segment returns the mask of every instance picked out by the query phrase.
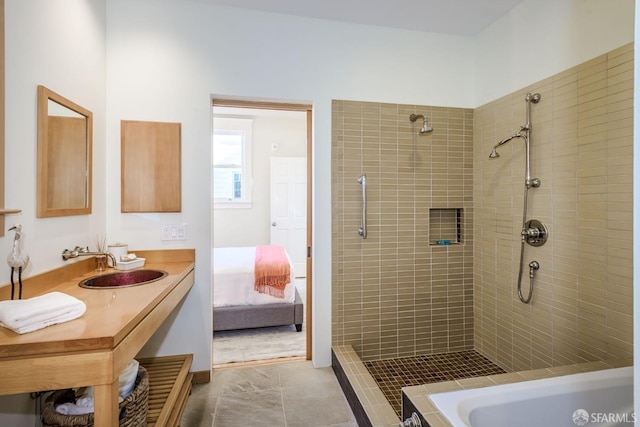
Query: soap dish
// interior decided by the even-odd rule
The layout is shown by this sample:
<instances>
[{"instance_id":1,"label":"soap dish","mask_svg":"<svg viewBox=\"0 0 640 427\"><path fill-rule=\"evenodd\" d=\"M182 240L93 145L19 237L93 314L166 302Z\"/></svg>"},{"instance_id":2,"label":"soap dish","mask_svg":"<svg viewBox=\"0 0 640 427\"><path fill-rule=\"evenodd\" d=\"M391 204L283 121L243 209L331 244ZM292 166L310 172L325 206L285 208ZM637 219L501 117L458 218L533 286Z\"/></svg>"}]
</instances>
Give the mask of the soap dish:
<instances>
[{"instance_id":1,"label":"soap dish","mask_svg":"<svg viewBox=\"0 0 640 427\"><path fill-rule=\"evenodd\" d=\"M138 258L128 261L117 261L116 264L115 269L118 270L131 270L137 268L143 267L145 263L145 258Z\"/></svg>"}]
</instances>

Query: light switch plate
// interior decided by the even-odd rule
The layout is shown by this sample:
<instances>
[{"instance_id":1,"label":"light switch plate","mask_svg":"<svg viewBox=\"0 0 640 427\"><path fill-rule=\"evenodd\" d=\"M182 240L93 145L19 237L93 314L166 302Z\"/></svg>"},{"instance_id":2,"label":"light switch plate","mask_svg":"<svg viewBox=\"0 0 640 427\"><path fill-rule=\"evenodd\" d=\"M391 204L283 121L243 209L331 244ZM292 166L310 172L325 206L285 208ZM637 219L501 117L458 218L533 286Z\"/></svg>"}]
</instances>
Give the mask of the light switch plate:
<instances>
[{"instance_id":1,"label":"light switch plate","mask_svg":"<svg viewBox=\"0 0 640 427\"><path fill-rule=\"evenodd\" d=\"M183 223L184 224L173 224L163 225L161 228L161 241L183 241L187 239L187 225Z\"/></svg>"}]
</instances>

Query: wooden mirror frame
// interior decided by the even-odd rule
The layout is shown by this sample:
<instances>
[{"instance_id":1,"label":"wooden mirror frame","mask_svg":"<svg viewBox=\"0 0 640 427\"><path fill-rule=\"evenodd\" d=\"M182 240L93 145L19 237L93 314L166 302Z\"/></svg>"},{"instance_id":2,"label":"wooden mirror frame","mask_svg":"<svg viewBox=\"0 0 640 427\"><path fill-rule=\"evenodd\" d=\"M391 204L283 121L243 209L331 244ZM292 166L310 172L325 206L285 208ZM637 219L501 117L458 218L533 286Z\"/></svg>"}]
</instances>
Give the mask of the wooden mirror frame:
<instances>
[{"instance_id":1,"label":"wooden mirror frame","mask_svg":"<svg viewBox=\"0 0 640 427\"><path fill-rule=\"evenodd\" d=\"M38 102L37 111L38 117L37 142L37 217L51 217L90 214L92 210L92 144L93 122L92 112L84 108L43 86L38 86ZM53 101L86 118L86 154L85 175L85 198L83 207L52 207L48 206L51 184L49 177L49 169L52 156L51 155L53 148L49 133L49 101Z\"/></svg>"}]
</instances>

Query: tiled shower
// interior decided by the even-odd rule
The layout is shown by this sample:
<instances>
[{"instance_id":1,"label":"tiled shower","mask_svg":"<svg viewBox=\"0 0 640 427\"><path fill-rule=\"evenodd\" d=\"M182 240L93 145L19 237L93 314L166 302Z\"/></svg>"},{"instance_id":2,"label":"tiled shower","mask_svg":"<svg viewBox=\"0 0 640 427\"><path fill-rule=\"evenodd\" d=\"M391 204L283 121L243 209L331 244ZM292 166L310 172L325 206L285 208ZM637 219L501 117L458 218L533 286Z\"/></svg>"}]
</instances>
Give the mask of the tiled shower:
<instances>
[{"instance_id":1,"label":"tiled shower","mask_svg":"<svg viewBox=\"0 0 640 427\"><path fill-rule=\"evenodd\" d=\"M473 206L473 111L469 109L345 101L334 101L332 162L333 232L332 325L333 345L351 344L364 360L370 360L473 349ZM362 189L356 180L362 173L367 175L367 209L368 235L364 240L357 231L361 224ZM409 115L425 114L434 130L431 134L417 135L421 124L410 122ZM436 240L448 240L451 245L437 245Z\"/></svg>"},{"instance_id":2,"label":"tiled shower","mask_svg":"<svg viewBox=\"0 0 640 427\"><path fill-rule=\"evenodd\" d=\"M633 347L632 236L633 76L633 44L626 45L475 109L338 101L333 101L332 170L333 215L332 306L332 346L352 346L362 361L452 352L474 349L509 372L588 361L632 358ZM515 133L525 122L525 95L529 92L540 93L541 101L531 107L531 176L540 179L541 187L529 190L529 216L547 224L550 239L543 247L525 247L525 266L534 259L540 263L531 304L523 304L516 297L524 184L524 144L517 138L500 148L500 158L489 160L491 149L498 141ZM366 172L369 186L368 235L364 241L357 233L361 220L361 188L355 179ZM411 113L426 115L434 132L419 136L408 118ZM522 281L525 291L528 286L528 268ZM443 238L451 241L451 245L434 244Z\"/></svg>"}]
</instances>

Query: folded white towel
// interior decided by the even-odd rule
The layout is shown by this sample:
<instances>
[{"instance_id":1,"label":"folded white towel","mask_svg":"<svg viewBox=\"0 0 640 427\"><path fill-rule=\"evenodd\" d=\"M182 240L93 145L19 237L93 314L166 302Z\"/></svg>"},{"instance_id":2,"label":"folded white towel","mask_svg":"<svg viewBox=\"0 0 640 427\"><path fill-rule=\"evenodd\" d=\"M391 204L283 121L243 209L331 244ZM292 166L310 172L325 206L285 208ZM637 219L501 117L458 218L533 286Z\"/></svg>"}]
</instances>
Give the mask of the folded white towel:
<instances>
[{"instance_id":1,"label":"folded white towel","mask_svg":"<svg viewBox=\"0 0 640 427\"><path fill-rule=\"evenodd\" d=\"M69 402L68 403L64 403L56 406L55 409L57 413L64 415L81 415L95 412L92 404L91 407L85 407Z\"/></svg>"},{"instance_id":2,"label":"folded white towel","mask_svg":"<svg viewBox=\"0 0 640 427\"><path fill-rule=\"evenodd\" d=\"M73 320L82 316L86 310L86 304L80 300L76 298L66 294L58 292L53 292L28 299L22 300L0 301L0 326L10 329L19 334L31 332L49 326Z\"/></svg>"},{"instance_id":3,"label":"folded white towel","mask_svg":"<svg viewBox=\"0 0 640 427\"><path fill-rule=\"evenodd\" d=\"M57 413L64 415L78 415L90 413L94 413L94 400L93 396L84 396L80 398L74 403L70 402L65 403L58 405L56 405L55 409ZM121 403L124 399L119 395L119 403Z\"/></svg>"},{"instance_id":4,"label":"folded white towel","mask_svg":"<svg viewBox=\"0 0 640 427\"><path fill-rule=\"evenodd\" d=\"M122 398L126 398L134 390L135 386L135 382L138 374L139 368L139 363L136 359L132 359L122 372L119 377L119 396Z\"/></svg>"},{"instance_id":5,"label":"folded white towel","mask_svg":"<svg viewBox=\"0 0 640 427\"><path fill-rule=\"evenodd\" d=\"M94 398L93 396L89 396L83 395L76 400L76 405L80 407L89 408L93 411L94 405Z\"/></svg>"},{"instance_id":6,"label":"folded white towel","mask_svg":"<svg viewBox=\"0 0 640 427\"><path fill-rule=\"evenodd\" d=\"M82 396L77 398L77 399L74 405L83 408L88 409L88 412L93 412L94 410L94 399L93 395L84 395ZM121 396L118 397L118 402L120 403L125 399Z\"/></svg>"},{"instance_id":7,"label":"folded white towel","mask_svg":"<svg viewBox=\"0 0 640 427\"><path fill-rule=\"evenodd\" d=\"M65 403L56 406L56 412L65 415L79 415L94 412L94 391L93 387L86 387L81 396L77 397L75 403ZM123 371L119 377L119 404L135 389L135 382L139 368L139 362L133 358Z\"/></svg>"}]
</instances>

